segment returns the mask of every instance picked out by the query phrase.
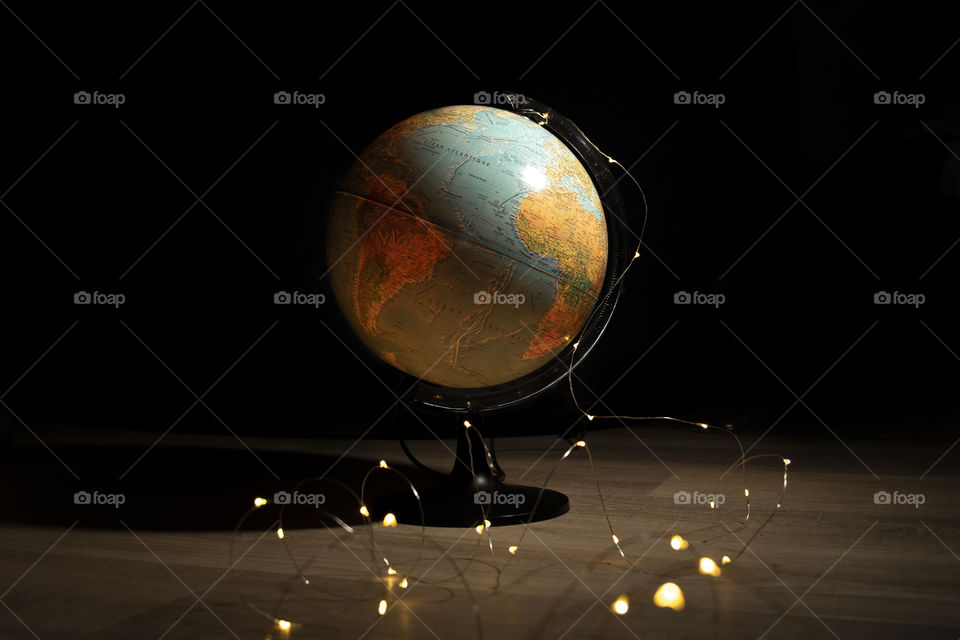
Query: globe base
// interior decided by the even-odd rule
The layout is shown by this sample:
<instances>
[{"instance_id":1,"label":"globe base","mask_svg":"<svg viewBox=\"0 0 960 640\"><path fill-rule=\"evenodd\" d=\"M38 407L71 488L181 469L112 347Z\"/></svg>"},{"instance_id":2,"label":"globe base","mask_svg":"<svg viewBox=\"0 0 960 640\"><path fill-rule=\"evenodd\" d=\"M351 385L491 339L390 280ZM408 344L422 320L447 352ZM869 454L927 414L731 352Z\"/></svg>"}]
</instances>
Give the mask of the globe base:
<instances>
[{"instance_id":1,"label":"globe base","mask_svg":"<svg viewBox=\"0 0 960 640\"><path fill-rule=\"evenodd\" d=\"M393 513L399 523L443 527L475 527L487 521L493 526L512 525L551 519L569 512L569 501L566 495L557 491L530 486L508 484L502 481L503 475L488 456L476 429L464 428L458 437L456 460L450 474L437 486L419 491L419 500L409 490L387 495L374 503L371 516L380 520L388 513Z\"/></svg>"}]
</instances>

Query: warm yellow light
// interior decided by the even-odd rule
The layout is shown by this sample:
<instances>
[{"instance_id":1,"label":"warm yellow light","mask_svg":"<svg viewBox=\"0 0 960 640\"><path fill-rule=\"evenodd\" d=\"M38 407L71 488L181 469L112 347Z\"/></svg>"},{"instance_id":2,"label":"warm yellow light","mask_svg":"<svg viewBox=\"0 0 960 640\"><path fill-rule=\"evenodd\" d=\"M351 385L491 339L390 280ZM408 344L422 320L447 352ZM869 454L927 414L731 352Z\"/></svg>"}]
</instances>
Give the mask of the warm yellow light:
<instances>
[{"instance_id":1,"label":"warm yellow light","mask_svg":"<svg viewBox=\"0 0 960 640\"><path fill-rule=\"evenodd\" d=\"M709 425L705 423L699 423L699 426L705 430L709 428Z\"/></svg>"},{"instance_id":2,"label":"warm yellow light","mask_svg":"<svg viewBox=\"0 0 960 640\"><path fill-rule=\"evenodd\" d=\"M714 499L713 501L712 499L709 503L710 508L713 509L716 507Z\"/></svg>"},{"instance_id":3,"label":"warm yellow light","mask_svg":"<svg viewBox=\"0 0 960 640\"><path fill-rule=\"evenodd\" d=\"M721 573L720 569L712 559L708 557L701 557L699 565L699 570L702 575L710 575L717 578Z\"/></svg>"},{"instance_id":4,"label":"warm yellow light","mask_svg":"<svg viewBox=\"0 0 960 640\"><path fill-rule=\"evenodd\" d=\"M783 463L785 466L791 464L791 460L787 458L783 458Z\"/></svg>"},{"instance_id":5,"label":"warm yellow light","mask_svg":"<svg viewBox=\"0 0 960 640\"><path fill-rule=\"evenodd\" d=\"M361 505L360 511L361 515L366 516L364 517L369 517L370 513L365 505Z\"/></svg>"},{"instance_id":6,"label":"warm yellow light","mask_svg":"<svg viewBox=\"0 0 960 640\"><path fill-rule=\"evenodd\" d=\"M379 462L379 467L385 469L389 469L389 467L386 461L382 459Z\"/></svg>"},{"instance_id":7,"label":"warm yellow light","mask_svg":"<svg viewBox=\"0 0 960 640\"><path fill-rule=\"evenodd\" d=\"M638 251L635 251L634 258L635 259L639 257L640 255Z\"/></svg>"},{"instance_id":8,"label":"warm yellow light","mask_svg":"<svg viewBox=\"0 0 960 640\"><path fill-rule=\"evenodd\" d=\"M612 539L615 544L619 544L620 540L619 538L616 534L612 534Z\"/></svg>"},{"instance_id":9,"label":"warm yellow light","mask_svg":"<svg viewBox=\"0 0 960 640\"><path fill-rule=\"evenodd\" d=\"M586 416L589 421L590 421L594 420L595 416L588 414Z\"/></svg>"},{"instance_id":10,"label":"warm yellow light","mask_svg":"<svg viewBox=\"0 0 960 640\"><path fill-rule=\"evenodd\" d=\"M383 526L388 527L397 527L397 519L393 513L387 513L383 520Z\"/></svg>"},{"instance_id":11,"label":"warm yellow light","mask_svg":"<svg viewBox=\"0 0 960 640\"><path fill-rule=\"evenodd\" d=\"M515 555L518 549L518 545L512 545L508 547L508 551L511 555Z\"/></svg>"},{"instance_id":12,"label":"warm yellow light","mask_svg":"<svg viewBox=\"0 0 960 640\"><path fill-rule=\"evenodd\" d=\"M673 535L670 541L670 546L675 550L680 550L688 548L689 544L682 536L678 535Z\"/></svg>"},{"instance_id":13,"label":"warm yellow light","mask_svg":"<svg viewBox=\"0 0 960 640\"><path fill-rule=\"evenodd\" d=\"M381 616L385 614L387 609L387 601L382 599L379 603L378 608L378 612Z\"/></svg>"},{"instance_id":14,"label":"warm yellow light","mask_svg":"<svg viewBox=\"0 0 960 640\"><path fill-rule=\"evenodd\" d=\"M611 608L614 612L620 615L623 615L627 613L629 609L629 601L627 595L622 595L618 598L612 603Z\"/></svg>"},{"instance_id":15,"label":"warm yellow light","mask_svg":"<svg viewBox=\"0 0 960 640\"><path fill-rule=\"evenodd\" d=\"M576 443L577 448L578 447L585 447L586 445L585 441L581 440Z\"/></svg>"},{"instance_id":16,"label":"warm yellow light","mask_svg":"<svg viewBox=\"0 0 960 640\"><path fill-rule=\"evenodd\" d=\"M285 631L289 631L292 625L291 621L281 619L277 621L277 627L281 630Z\"/></svg>"},{"instance_id":17,"label":"warm yellow light","mask_svg":"<svg viewBox=\"0 0 960 640\"><path fill-rule=\"evenodd\" d=\"M470 428L472 425L468 420L464 420L463 423L464 427L466 428Z\"/></svg>"},{"instance_id":18,"label":"warm yellow light","mask_svg":"<svg viewBox=\"0 0 960 640\"><path fill-rule=\"evenodd\" d=\"M745 487L744 492L745 497L749 497L749 489Z\"/></svg>"},{"instance_id":19,"label":"warm yellow light","mask_svg":"<svg viewBox=\"0 0 960 640\"><path fill-rule=\"evenodd\" d=\"M667 582L660 586L655 593L653 599L655 604L659 607L670 608L679 611L683 609L685 605L683 593L679 586L671 582Z\"/></svg>"},{"instance_id":20,"label":"warm yellow light","mask_svg":"<svg viewBox=\"0 0 960 640\"><path fill-rule=\"evenodd\" d=\"M397 571L391 567L388 567L387 572L388 575L396 575L397 573Z\"/></svg>"},{"instance_id":21,"label":"warm yellow light","mask_svg":"<svg viewBox=\"0 0 960 640\"><path fill-rule=\"evenodd\" d=\"M261 497L257 497L256 499L255 497L254 504L256 508L258 508L268 503L269 502L265 499Z\"/></svg>"},{"instance_id":22,"label":"warm yellow light","mask_svg":"<svg viewBox=\"0 0 960 640\"><path fill-rule=\"evenodd\" d=\"M285 534L282 528L278 528L277 531L277 535L279 539L283 539Z\"/></svg>"},{"instance_id":23,"label":"warm yellow light","mask_svg":"<svg viewBox=\"0 0 960 640\"><path fill-rule=\"evenodd\" d=\"M573 348L574 349L575 349L579 346L579 342L576 342L572 344Z\"/></svg>"},{"instance_id":24,"label":"warm yellow light","mask_svg":"<svg viewBox=\"0 0 960 640\"><path fill-rule=\"evenodd\" d=\"M731 558L729 556L725 555L724 555L721 560L721 564L724 565L732 562Z\"/></svg>"},{"instance_id":25,"label":"warm yellow light","mask_svg":"<svg viewBox=\"0 0 960 640\"><path fill-rule=\"evenodd\" d=\"M478 535L482 535L482 534L484 530L484 525L476 525L475 530Z\"/></svg>"},{"instance_id":26,"label":"warm yellow light","mask_svg":"<svg viewBox=\"0 0 960 640\"><path fill-rule=\"evenodd\" d=\"M408 581L407 578L403 578L401 582L399 584L400 587L405 589L408 585Z\"/></svg>"}]
</instances>

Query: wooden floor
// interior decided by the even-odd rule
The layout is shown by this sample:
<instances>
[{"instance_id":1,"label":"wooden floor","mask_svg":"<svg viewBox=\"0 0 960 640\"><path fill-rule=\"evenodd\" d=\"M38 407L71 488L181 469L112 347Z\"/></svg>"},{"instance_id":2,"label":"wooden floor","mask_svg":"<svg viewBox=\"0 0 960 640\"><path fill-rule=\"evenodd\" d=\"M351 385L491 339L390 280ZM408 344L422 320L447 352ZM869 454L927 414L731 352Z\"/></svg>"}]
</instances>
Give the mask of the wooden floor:
<instances>
[{"instance_id":1,"label":"wooden floor","mask_svg":"<svg viewBox=\"0 0 960 640\"><path fill-rule=\"evenodd\" d=\"M20 495L4 494L18 506L0 524L0 639L96 638L100 640L150 638L515 638L956 638L960 635L960 552L959 446L920 478L949 447L949 442L916 443L852 440L798 439L764 438L753 452L776 452L791 459L789 483L781 510L775 507L784 476L778 458L761 458L749 467L752 514L744 527L743 480L737 472L716 483L737 456L730 437L694 430L646 426L632 434L621 428L592 433L588 439L609 515L626 557L621 557L612 542L585 454L579 452L562 462L549 486L570 496L572 510L560 518L531 525L514 557L507 551L522 535L523 527L494 527L481 536L471 529L427 529L425 539L417 526L374 527L379 558L371 559L368 529L287 528L282 542L271 525L278 512L269 504L256 512L250 526L235 536L228 526L206 531L180 525L175 504L157 506L171 525L165 528L108 506L90 507L58 523L41 524L24 502L32 493L6 471ZM512 483L540 484L566 447L547 437L499 439L498 456ZM207 501L249 500L250 475L223 468L224 481L211 495L203 485L177 500L186 512ZM341 441L247 440L255 451L338 458L354 443ZM206 455L228 444L257 465L257 460L234 440L179 438L173 433L163 446L191 452L194 462L168 471L171 477L207 463ZM395 442L365 441L349 451L349 465L367 468L383 458L397 465L406 462ZM687 605L681 612L654 606L653 593L665 581L680 585ZM440 442L416 442L411 446L427 463L448 466L452 455ZM675 493L722 493L726 501L715 513L703 504L676 504ZM732 557L718 578L697 571L700 556L719 558ZM888 491L895 500L922 493L923 505L875 503L877 491ZM70 433L52 433L46 438L54 451L70 451ZM630 600L626 615L614 615L609 606L622 594ZM672 550L668 540L678 533L691 543L687 550ZM399 574L387 579L380 555L386 555ZM156 478L155 495L162 495L167 478ZM279 630L276 620L290 620L290 630ZM381 598L389 605L383 617L377 612ZM141 436L125 435L133 449ZM310 584L297 577L296 560ZM80 460L63 453L67 465Z\"/></svg>"}]
</instances>

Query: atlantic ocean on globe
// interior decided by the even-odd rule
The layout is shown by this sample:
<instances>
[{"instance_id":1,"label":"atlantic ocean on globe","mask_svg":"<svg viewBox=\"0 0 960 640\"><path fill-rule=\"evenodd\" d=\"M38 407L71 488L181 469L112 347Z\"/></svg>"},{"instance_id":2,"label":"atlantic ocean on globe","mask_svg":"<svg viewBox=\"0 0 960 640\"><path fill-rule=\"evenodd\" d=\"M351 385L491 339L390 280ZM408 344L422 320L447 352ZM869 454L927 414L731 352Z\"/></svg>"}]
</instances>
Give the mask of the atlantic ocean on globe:
<instances>
[{"instance_id":1,"label":"atlantic ocean on globe","mask_svg":"<svg viewBox=\"0 0 960 640\"><path fill-rule=\"evenodd\" d=\"M462 389L482 388L509 383L551 363L584 326L602 291L608 256L607 226L600 199L589 173L570 149L544 127L515 112L485 106L450 106L424 112L402 121L375 139L349 170L332 201L327 234L327 261L335 300L358 338L380 359L418 379L443 387Z\"/></svg>"}]
</instances>

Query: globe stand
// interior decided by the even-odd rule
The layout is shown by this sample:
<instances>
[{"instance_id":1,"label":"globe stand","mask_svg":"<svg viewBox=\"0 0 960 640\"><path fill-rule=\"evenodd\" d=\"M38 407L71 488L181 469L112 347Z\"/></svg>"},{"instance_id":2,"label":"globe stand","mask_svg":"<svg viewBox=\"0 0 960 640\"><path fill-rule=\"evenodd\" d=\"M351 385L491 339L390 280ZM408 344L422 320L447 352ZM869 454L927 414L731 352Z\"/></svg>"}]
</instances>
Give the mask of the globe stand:
<instances>
[{"instance_id":1,"label":"globe stand","mask_svg":"<svg viewBox=\"0 0 960 640\"><path fill-rule=\"evenodd\" d=\"M420 505L409 490L387 495L374 503L372 515L380 520L388 513L393 513L397 521L405 524L444 527L476 527L485 519L495 526L512 525L555 518L569 511L569 500L565 494L549 489L541 490L537 487L507 484L502 481L504 475L487 455L482 439L475 428L461 428L458 433L456 456L453 468L440 485L419 491ZM420 511L422 504L423 518Z\"/></svg>"},{"instance_id":2,"label":"globe stand","mask_svg":"<svg viewBox=\"0 0 960 640\"><path fill-rule=\"evenodd\" d=\"M628 209L617 188L618 180L610 170L612 159L597 148L574 123L538 101L514 92L498 92L508 97L507 103L498 107L529 119L555 136L576 156L592 179L606 215L608 247L604 285L586 323L552 362L515 380L485 387L457 388L431 382L420 377L408 386L411 376L404 372L404 399L425 409L445 411L470 418L516 406L568 380L571 373L592 351L609 323L621 292L619 285L626 268L637 255L631 232L624 222ZM505 484L503 473L489 456L475 428L461 428L458 433L456 459L452 470L439 485L419 492L420 501L408 490L385 496L371 505L371 515L380 518L390 512L402 523L457 527L476 526L485 519L498 526L555 518L569 511L569 501L563 493L534 487ZM386 366L381 358L373 360L372 352L364 351L376 366Z\"/></svg>"}]
</instances>

